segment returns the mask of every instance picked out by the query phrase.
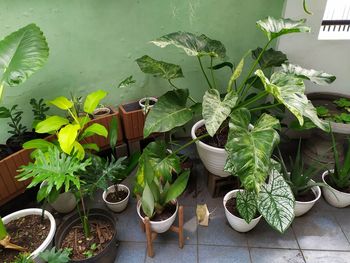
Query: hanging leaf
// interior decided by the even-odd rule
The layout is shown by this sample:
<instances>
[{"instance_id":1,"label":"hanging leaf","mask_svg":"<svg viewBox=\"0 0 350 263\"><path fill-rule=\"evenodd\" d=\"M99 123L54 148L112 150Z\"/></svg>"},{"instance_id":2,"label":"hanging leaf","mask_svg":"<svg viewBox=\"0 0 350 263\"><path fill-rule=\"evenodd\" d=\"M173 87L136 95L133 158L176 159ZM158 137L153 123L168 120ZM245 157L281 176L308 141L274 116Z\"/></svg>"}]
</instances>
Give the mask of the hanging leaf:
<instances>
[{"instance_id":1,"label":"hanging leaf","mask_svg":"<svg viewBox=\"0 0 350 263\"><path fill-rule=\"evenodd\" d=\"M188 56L196 56L200 57L203 56L207 56L225 58L226 54L226 50L223 44L219 41L213 40L209 38L203 34L199 36L191 33L179 31L165 35L155 40L150 42L162 48L163 48L169 45L173 45L184 50Z\"/></svg>"},{"instance_id":2,"label":"hanging leaf","mask_svg":"<svg viewBox=\"0 0 350 263\"><path fill-rule=\"evenodd\" d=\"M147 74L151 74L157 77L161 77L165 79L169 80L177 78L184 78L181 67L177 65L161 61L156 60L146 55L144 55L136 60L136 61L142 72Z\"/></svg>"},{"instance_id":3,"label":"hanging leaf","mask_svg":"<svg viewBox=\"0 0 350 263\"><path fill-rule=\"evenodd\" d=\"M57 135L60 146L63 152L70 154L72 150L73 146L74 143L77 137L79 128L80 128L79 125L76 125L68 124L59 131L58 135Z\"/></svg>"},{"instance_id":4,"label":"hanging leaf","mask_svg":"<svg viewBox=\"0 0 350 263\"><path fill-rule=\"evenodd\" d=\"M219 91L215 89L211 89L206 91L203 98L202 109L202 114L205 121L205 125L209 135L213 137L221 125L227 118L230 114L232 109L235 105L237 101L238 97L235 92L231 91L225 97L223 101L221 101Z\"/></svg>"},{"instance_id":5,"label":"hanging leaf","mask_svg":"<svg viewBox=\"0 0 350 263\"><path fill-rule=\"evenodd\" d=\"M227 67L231 69L231 71L233 71L234 65L230 62L224 62L220 63L216 65L212 66L214 67L209 67L209 69L217 70L223 68L223 67Z\"/></svg>"},{"instance_id":6,"label":"hanging leaf","mask_svg":"<svg viewBox=\"0 0 350 263\"><path fill-rule=\"evenodd\" d=\"M305 25L306 19L297 20L287 19L282 19L284 18L277 19L269 16L265 19L257 21L257 26L263 31L270 41L282 35L286 34L304 32L310 32L310 28L309 27Z\"/></svg>"},{"instance_id":7,"label":"hanging leaf","mask_svg":"<svg viewBox=\"0 0 350 263\"><path fill-rule=\"evenodd\" d=\"M279 67L288 60L286 55L283 52L274 50L272 47L264 52L259 61L259 63L260 67L264 69L266 68L275 67ZM261 53L263 49L259 47L258 48L252 51L252 55L253 59L257 59L260 53Z\"/></svg>"},{"instance_id":8,"label":"hanging leaf","mask_svg":"<svg viewBox=\"0 0 350 263\"><path fill-rule=\"evenodd\" d=\"M241 217L249 224L255 217L257 213L257 204L256 202L257 196L255 192L247 191L241 191L237 193L236 199L237 205L237 209Z\"/></svg>"},{"instance_id":9,"label":"hanging leaf","mask_svg":"<svg viewBox=\"0 0 350 263\"><path fill-rule=\"evenodd\" d=\"M294 218L294 208L295 200L292 192L290 188L281 175L275 172L271 174L271 182L262 186L259 194L258 203L258 209L265 219L268 224L275 229L281 233L285 232L291 224Z\"/></svg>"},{"instance_id":10,"label":"hanging leaf","mask_svg":"<svg viewBox=\"0 0 350 263\"><path fill-rule=\"evenodd\" d=\"M312 69L305 69L297 65L289 64L283 64L282 67L284 72L290 74L296 75L298 77L303 78L309 80L314 83L320 85L325 85L330 84L335 81L336 77L335 76L321 71L317 71Z\"/></svg>"},{"instance_id":11,"label":"hanging leaf","mask_svg":"<svg viewBox=\"0 0 350 263\"><path fill-rule=\"evenodd\" d=\"M154 198L150 188L146 182L141 199L142 209L144 213L145 213L147 217L151 218L153 216L154 208Z\"/></svg>"},{"instance_id":12,"label":"hanging leaf","mask_svg":"<svg viewBox=\"0 0 350 263\"><path fill-rule=\"evenodd\" d=\"M102 90L98 90L94 92L93 92L88 95L87 96L84 103L84 111L87 113L92 114L100 102L107 94L108 93Z\"/></svg>"},{"instance_id":13,"label":"hanging leaf","mask_svg":"<svg viewBox=\"0 0 350 263\"><path fill-rule=\"evenodd\" d=\"M188 171L185 171L180 175L178 177L175 181L169 188L166 194L165 203L169 203L170 201L174 200L183 193L183 192L186 188L187 184L190 174L190 170L186 170Z\"/></svg>"},{"instance_id":14,"label":"hanging leaf","mask_svg":"<svg viewBox=\"0 0 350 263\"><path fill-rule=\"evenodd\" d=\"M318 117L317 111L316 109L311 102L312 101L308 101L308 103L305 108L303 114L306 117L310 120L311 120L313 124L324 131L328 132L330 131L330 127L328 122L323 120ZM306 127L309 126L311 125L306 125ZM306 122L305 120L304 123ZM304 124L303 127L305 126Z\"/></svg>"},{"instance_id":15,"label":"hanging leaf","mask_svg":"<svg viewBox=\"0 0 350 263\"><path fill-rule=\"evenodd\" d=\"M148 114L145 122L144 131L144 138L148 137L151 133L158 132L166 132L176 127L182 126L191 120L193 115L191 108L187 107L186 104L189 93L187 89L179 89L177 90L169 91L165 93L165 94L158 98L158 102L154 105Z\"/></svg>"}]
</instances>

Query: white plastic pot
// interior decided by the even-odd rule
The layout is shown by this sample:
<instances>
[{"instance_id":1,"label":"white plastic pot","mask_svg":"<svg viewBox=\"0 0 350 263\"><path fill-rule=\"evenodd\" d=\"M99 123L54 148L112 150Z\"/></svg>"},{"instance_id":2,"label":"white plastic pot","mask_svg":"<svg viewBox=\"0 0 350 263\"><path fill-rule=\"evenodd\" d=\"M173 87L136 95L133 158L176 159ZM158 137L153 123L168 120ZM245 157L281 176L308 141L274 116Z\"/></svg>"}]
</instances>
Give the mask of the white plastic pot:
<instances>
[{"instance_id":1,"label":"white plastic pot","mask_svg":"<svg viewBox=\"0 0 350 263\"><path fill-rule=\"evenodd\" d=\"M48 235L44 241L36 250L32 252L30 256L34 261L34 262L39 263L43 262L38 256L40 253L52 247L52 243L56 230L56 223L54 217L47 211L45 211L45 218L48 218L50 222L50 229ZM14 220L30 215L37 215L41 216L42 214L42 209L36 208L28 208L30 209L26 209L18 211L4 217L3 221L5 225Z\"/></svg>"},{"instance_id":2,"label":"white plastic pot","mask_svg":"<svg viewBox=\"0 0 350 263\"><path fill-rule=\"evenodd\" d=\"M322 179L325 184L327 184L328 187L323 186L322 188L323 194L327 202L331 205L338 208L342 208L350 205L350 193L348 193L342 192L328 185L325 179L325 177L330 174L328 173L330 172L326 171L322 174ZM331 173L335 172L333 171L335 170L330 170Z\"/></svg>"},{"instance_id":3,"label":"white plastic pot","mask_svg":"<svg viewBox=\"0 0 350 263\"><path fill-rule=\"evenodd\" d=\"M153 101L155 104L158 100L158 99L154 97L146 97L139 100L139 105L143 110L145 107L145 103L148 98L149 101ZM153 107L154 105L154 104L152 105L148 105L148 107L149 109Z\"/></svg>"},{"instance_id":4,"label":"white plastic pot","mask_svg":"<svg viewBox=\"0 0 350 263\"><path fill-rule=\"evenodd\" d=\"M176 217L178 210L178 203L176 203L176 210L172 216L165 220L161 221L150 221L151 230L157 233L163 233L167 231L173 224L176 218ZM144 222L144 216L143 218L140 212L141 206L141 201L138 201L137 206L137 211L138 215L143 222Z\"/></svg>"},{"instance_id":5,"label":"white plastic pot","mask_svg":"<svg viewBox=\"0 0 350 263\"><path fill-rule=\"evenodd\" d=\"M98 108L93 111L93 114L94 118L97 118L108 115L111 113L111 109L107 107L100 107L102 108Z\"/></svg>"},{"instance_id":6,"label":"white plastic pot","mask_svg":"<svg viewBox=\"0 0 350 263\"><path fill-rule=\"evenodd\" d=\"M315 196L315 199L311 201L306 202L296 201L295 204L294 212L296 217L301 216L308 212L314 205L319 199L321 196L321 190L319 186L313 186L311 189ZM311 179L312 183L314 183L313 179L312 181Z\"/></svg>"},{"instance_id":7,"label":"white plastic pot","mask_svg":"<svg viewBox=\"0 0 350 263\"><path fill-rule=\"evenodd\" d=\"M213 174L222 177L226 177L231 175L228 172L224 171L224 168L228 154L225 149L214 147L206 144L198 140L197 142L196 140L196 145L199 156L205 167L209 172ZM202 119L193 125L191 132L192 139L196 139L197 137L195 133L198 128L204 125L204 120Z\"/></svg>"},{"instance_id":8,"label":"white plastic pot","mask_svg":"<svg viewBox=\"0 0 350 263\"><path fill-rule=\"evenodd\" d=\"M126 209L126 207L127 207L130 195L130 191L128 187L122 184L118 184L118 190L123 190L127 191L127 197L123 200L115 203L109 202L106 199L109 193L114 193L115 191L115 187L113 186L108 187L107 190L104 191L102 195L102 197L108 208L114 212L120 212Z\"/></svg>"},{"instance_id":9,"label":"white plastic pot","mask_svg":"<svg viewBox=\"0 0 350 263\"><path fill-rule=\"evenodd\" d=\"M260 220L262 216L261 214L259 217L253 219L249 224L243 219L234 215L226 209L226 202L230 199L236 196L239 191L244 191L241 189L237 189L229 192L224 196L223 203L224 208L226 217L229 223L233 229L239 232L247 232L251 230L257 225Z\"/></svg>"}]
</instances>

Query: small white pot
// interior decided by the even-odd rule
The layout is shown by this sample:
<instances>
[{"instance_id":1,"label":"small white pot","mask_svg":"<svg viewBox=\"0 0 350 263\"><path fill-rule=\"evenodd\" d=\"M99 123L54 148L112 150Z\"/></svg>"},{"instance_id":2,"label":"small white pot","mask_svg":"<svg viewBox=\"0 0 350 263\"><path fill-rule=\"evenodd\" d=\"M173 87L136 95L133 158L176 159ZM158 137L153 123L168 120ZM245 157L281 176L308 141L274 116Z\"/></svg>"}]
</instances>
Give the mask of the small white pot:
<instances>
[{"instance_id":1,"label":"small white pot","mask_svg":"<svg viewBox=\"0 0 350 263\"><path fill-rule=\"evenodd\" d=\"M234 215L227 210L226 206L226 202L230 199L236 196L239 191L244 191L241 189L237 189L229 192L225 195L223 200L223 204L225 211L226 218L233 229L239 232L247 232L251 230L257 225L260 220L262 216L261 214L259 217L253 219L249 224L243 219Z\"/></svg>"},{"instance_id":2,"label":"small white pot","mask_svg":"<svg viewBox=\"0 0 350 263\"><path fill-rule=\"evenodd\" d=\"M102 108L98 108L93 111L93 114L94 118L97 118L108 115L111 113L111 109L106 107L100 107Z\"/></svg>"},{"instance_id":3,"label":"small white pot","mask_svg":"<svg viewBox=\"0 0 350 263\"><path fill-rule=\"evenodd\" d=\"M118 190L126 190L127 192L127 197L123 200L115 203L109 202L106 199L106 198L109 193L114 193L115 191L115 187L113 186L108 187L107 190L106 190L103 192L102 197L108 208L114 212L120 212L126 209L126 207L127 207L130 195L130 191L128 187L122 184L118 184Z\"/></svg>"},{"instance_id":4,"label":"small white pot","mask_svg":"<svg viewBox=\"0 0 350 263\"><path fill-rule=\"evenodd\" d=\"M197 141L196 142L196 146L199 156L205 167L209 172L215 175L222 177L227 177L231 174L225 171L224 170L224 166L225 166L228 155L228 154L225 149L215 147L205 144L199 140ZM198 128L204 125L205 121L202 119L193 125L191 132L192 139L196 139L197 137L195 133Z\"/></svg>"},{"instance_id":5,"label":"small white pot","mask_svg":"<svg viewBox=\"0 0 350 263\"><path fill-rule=\"evenodd\" d=\"M146 97L139 100L139 105L143 110L145 107L145 103L148 98L149 101L153 101L155 104L158 100L158 99L154 97L148 97L146 98ZM154 104L152 105L148 105L148 107L149 109L153 107L154 105Z\"/></svg>"},{"instance_id":6,"label":"small white pot","mask_svg":"<svg viewBox=\"0 0 350 263\"><path fill-rule=\"evenodd\" d=\"M176 217L178 210L178 203L176 203L176 210L172 216L165 220L161 221L150 221L151 230L157 233L163 233L167 231L173 224L176 218ZM137 204L137 211L138 215L143 222L144 222L144 216L143 218L140 212L141 206L141 201L139 200Z\"/></svg>"},{"instance_id":7,"label":"small white pot","mask_svg":"<svg viewBox=\"0 0 350 263\"><path fill-rule=\"evenodd\" d=\"M321 196L321 190L319 186L313 186L311 189L315 196L315 199L307 202L295 201L295 205L294 212L296 217L303 215L309 211L319 199ZM314 183L313 179L312 181L311 179L312 183Z\"/></svg>"},{"instance_id":8,"label":"small white pot","mask_svg":"<svg viewBox=\"0 0 350 263\"><path fill-rule=\"evenodd\" d=\"M326 171L322 174L322 179L324 183L328 185L328 187L323 186L322 188L323 194L327 202L331 205L338 208L342 208L350 205L350 193L341 192L341 191L335 189L327 184L325 178L329 173L330 172ZM335 170L330 170L331 174Z\"/></svg>"},{"instance_id":9,"label":"small white pot","mask_svg":"<svg viewBox=\"0 0 350 263\"><path fill-rule=\"evenodd\" d=\"M56 228L56 223L54 217L47 211L45 211L45 218L48 218L50 222L50 230L48 234L48 235L44 241L36 250L32 252L30 256L34 261L34 262L39 263L44 262L38 256L40 253L52 247L52 242L55 234ZM14 220L30 215L37 215L41 216L42 214L42 209L36 208L29 208L31 209L26 209L18 211L4 217L3 221L5 225Z\"/></svg>"}]
</instances>

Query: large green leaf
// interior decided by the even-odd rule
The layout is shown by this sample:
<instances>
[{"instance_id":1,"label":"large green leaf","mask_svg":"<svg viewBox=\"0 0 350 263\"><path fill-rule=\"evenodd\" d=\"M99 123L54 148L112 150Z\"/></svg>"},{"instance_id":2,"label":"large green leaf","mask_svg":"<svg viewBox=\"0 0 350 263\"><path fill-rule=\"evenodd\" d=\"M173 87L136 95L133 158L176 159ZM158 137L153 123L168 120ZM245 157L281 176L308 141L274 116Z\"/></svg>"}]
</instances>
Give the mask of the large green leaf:
<instances>
[{"instance_id":1,"label":"large green leaf","mask_svg":"<svg viewBox=\"0 0 350 263\"><path fill-rule=\"evenodd\" d=\"M154 208L154 198L150 188L146 182L141 199L142 209L144 213L145 213L147 217L151 218L153 216Z\"/></svg>"},{"instance_id":2,"label":"large green leaf","mask_svg":"<svg viewBox=\"0 0 350 263\"><path fill-rule=\"evenodd\" d=\"M108 93L102 90L98 90L94 92L93 92L88 95L87 96L84 103L84 111L87 113L92 114L100 102L107 94Z\"/></svg>"},{"instance_id":3,"label":"large green leaf","mask_svg":"<svg viewBox=\"0 0 350 263\"><path fill-rule=\"evenodd\" d=\"M181 78L184 77L182 71L181 67L178 65L173 64L153 59L147 55L144 55L136 60L136 61L142 72L143 72L147 74L151 74L157 77L161 77L168 80L177 78Z\"/></svg>"},{"instance_id":4,"label":"large green leaf","mask_svg":"<svg viewBox=\"0 0 350 263\"><path fill-rule=\"evenodd\" d=\"M308 101L308 103L304 109L303 115L312 121L316 126L325 131L328 132L330 131L330 126L328 122L323 120L318 117L317 111L316 109L311 102L312 101Z\"/></svg>"},{"instance_id":5,"label":"large green leaf","mask_svg":"<svg viewBox=\"0 0 350 263\"><path fill-rule=\"evenodd\" d=\"M16 86L22 83L45 64L49 55L49 47L43 34L39 27L34 24L30 24L12 33L0 41L0 86L2 87L4 83L9 86Z\"/></svg>"},{"instance_id":6,"label":"large green leaf","mask_svg":"<svg viewBox=\"0 0 350 263\"><path fill-rule=\"evenodd\" d=\"M310 28L309 27L305 25L306 20L304 19L299 20L285 19L281 18L277 19L269 16L265 19L257 21L257 25L265 34L268 38L270 40L272 40L282 35L291 33L306 32L310 32Z\"/></svg>"},{"instance_id":7,"label":"large green leaf","mask_svg":"<svg viewBox=\"0 0 350 263\"><path fill-rule=\"evenodd\" d=\"M297 65L289 64L283 64L282 67L284 72L289 73L287 74L292 74L305 79L310 80L310 81L319 85L324 85L331 84L336 78L335 76L321 71L317 71L312 69L305 69Z\"/></svg>"},{"instance_id":8,"label":"large green leaf","mask_svg":"<svg viewBox=\"0 0 350 263\"><path fill-rule=\"evenodd\" d=\"M292 192L290 188L281 175L275 172L271 174L271 182L262 186L259 194L258 203L258 209L265 219L273 228L282 233L289 227L292 222L294 218L294 208L295 200Z\"/></svg>"},{"instance_id":9,"label":"large green leaf","mask_svg":"<svg viewBox=\"0 0 350 263\"><path fill-rule=\"evenodd\" d=\"M73 105L74 105L72 101L63 96L61 96L56 98L53 100L48 102L59 108L63 110L67 110L73 107Z\"/></svg>"},{"instance_id":10,"label":"large green leaf","mask_svg":"<svg viewBox=\"0 0 350 263\"><path fill-rule=\"evenodd\" d=\"M237 205L237 209L242 218L249 224L254 217L256 216L257 210L257 205L256 201L257 197L256 193L252 191L242 191L237 193L236 199Z\"/></svg>"},{"instance_id":11,"label":"large green leaf","mask_svg":"<svg viewBox=\"0 0 350 263\"><path fill-rule=\"evenodd\" d=\"M60 130L57 136L61 148L65 153L70 154L72 150L73 146L78 134L78 130L80 129L79 125L68 124Z\"/></svg>"},{"instance_id":12,"label":"large green leaf","mask_svg":"<svg viewBox=\"0 0 350 263\"><path fill-rule=\"evenodd\" d=\"M158 102L154 105L147 116L145 123L144 130L144 138L148 137L151 133L156 132L166 132L176 127L182 126L192 119L193 114L191 109L186 106L187 99L189 95L188 89L177 89L179 90L169 91L165 93L165 94L158 98Z\"/></svg>"},{"instance_id":13,"label":"large green leaf","mask_svg":"<svg viewBox=\"0 0 350 263\"><path fill-rule=\"evenodd\" d=\"M227 118L230 114L232 109L235 105L237 101L238 97L236 93L232 91L228 93L221 102L219 91L215 89L211 89L206 91L204 96L202 106L202 114L205 121L205 125L209 135L213 137L221 125Z\"/></svg>"},{"instance_id":14,"label":"large green leaf","mask_svg":"<svg viewBox=\"0 0 350 263\"><path fill-rule=\"evenodd\" d=\"M238 176L244 188L248 191L259 191L261 186L265 181L269 172L271 154L275 146L279 141L279 134L275 129L279 129L279 121L275 118L267 114L262 114L253 127L249 128L251 117L249 112L246 108L242 108L235 111L230 115L229 132L229 136L225 148L229 154L225 167L225 171L229 172L234 175Z\"/></svg>"},{"instance_id":15,"label":"large green leaf","mask_svg":"<svg viewBox=\"0 0 350 263\"><path fill-rule=\"evenodd\" d=\"M219 41L213 40L209 38L203 34L199 36L192 33L179 31L165 35L155 40L150 42L162 48L163 48L169 45L173 45L184 50L188 56L203 56L207 55L213 57L217 57L224 58L226 55L226 50L223 44Z\"/></svg>"},{"instance_id":16,"label":"large green leaf","mask_svg":"<svg viewBox=\"0 0 350 263\"><path fill-rule=\"evenodd\" d=\"M264 52L259 61L259 64L261 68L278 67L280 66L288 60L286 55L283 52L274 50L272 47ZM259 55L262 51L263 49L259 47L258 48L252 51L252 58L257 59Z\"/></svg>"},{"instance_id":17,"label":"large green leaf","mask_svg":"<svg viewBox=\"0 0 350 263\"><path fill-rule=\"evenodd\" d=\"M182 173L169 188L166 194L165 203L166 204L172 200L176 199L179 195L180 196L185 189L187 185L188 180L190 175L190 170L187 170Z\"/></svg>"},{"instance_id":18,"label":"large green leaf","mask_svg":"<svg viewBox=\"0 0 350 263\"><path fill-rule=\"evenodd\" d=\"M41 149L42 151L46 151L49 147L53 147L54 145L54 144L50 142L43 139L35 139L28 141L23 144L23 148L26 149Z\"/></svg>"},{"instance_id":19,"label":"large green leaf","mask_svg":"<svg viewBox=\"0 0 350 263\"><path fill-rule=\"evenodd\" d=\"M48 133L50 132L59 130L63 125L65 125L69 123L69 120L65 118L58 116L52 116L40 122L36 125L35 130L38 133Z\"/></svg>"},{"instance_id":20,"label":"large green leaf","mask_svg":"<svg viewBox=\"0 0 350 263\"><path fill-rule=\"evenodd\" d=\"M96 134L104 137L107 138L108 134L108 132L106 128L102 125L97 123L93 123L93 124L87 127L84 131L81 136L82 139L88 137L89 137Z\"/></svg>"}]
</instances>

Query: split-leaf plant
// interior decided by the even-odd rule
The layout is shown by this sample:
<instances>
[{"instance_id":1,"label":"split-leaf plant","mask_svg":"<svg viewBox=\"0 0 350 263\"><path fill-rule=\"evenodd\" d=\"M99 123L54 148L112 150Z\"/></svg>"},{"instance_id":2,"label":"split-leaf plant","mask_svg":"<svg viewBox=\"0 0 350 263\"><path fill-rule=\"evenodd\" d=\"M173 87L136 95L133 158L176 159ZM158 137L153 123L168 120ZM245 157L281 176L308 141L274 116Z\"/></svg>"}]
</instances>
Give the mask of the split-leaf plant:
<instances>
[{"instance_id":1,"label":"split-leaf plant","mask_svg":"<svg viewBox=\"0 0 350 263\"><path fill-rule=\"evenodd\" d=\"M281 108L289 111L294 115L301 126L309 120L322 130L329 131L329 125L318 118L315 108L304 93L306 80L322 85L329 84L335 80L335 76L319 71L306 69L288 62L286 56L281 52L269 47L276 39L284 35L294 33L309 32L310 28L305 25L305 20L279 19L268 17L257 22L257 27L267 36L267 41L264 47L247 52L234 68L224 91L215 75L215 70L231 67L235 64L226 62L213 65L216 59L224 59L226 55L226 49L220 41L213 40L204 35L197 35L186 32L176 32L165 35L150 42L159 47L164 48L171 45L181 49L189 56L196 58L208 87L203 96L202 109L202 114L207 132L204 136L215 136L219 129L228 124L228 140L225 146L228 156L225 168L227 172L239 177L242 187L252 196L259 196L258 206L260 212L271 226L281 232L285 231L293 219L293 208L294 198L288 185L281 176L274 176L271 184L264 183L269 175L270 159L273 150L279 141L279 136L278 132L279 122L273 115L274 110ZM181 89L174 83L175 79L184 77L180 66L143 56L137 60L141 70L145 73L154 75L166 79L173 89L158 98L157 102L147 116L144 129L144 137L148 137L152 132L166 132L178 127L182 126L191 121L199 104L191 97L188 89ZM242 77L248 53L252 54L253 61L244 77ZM209 59L209 73L204 64L205 58ZM285 201L288 205L284 206Z\"/></svg>"}]
</instances>

